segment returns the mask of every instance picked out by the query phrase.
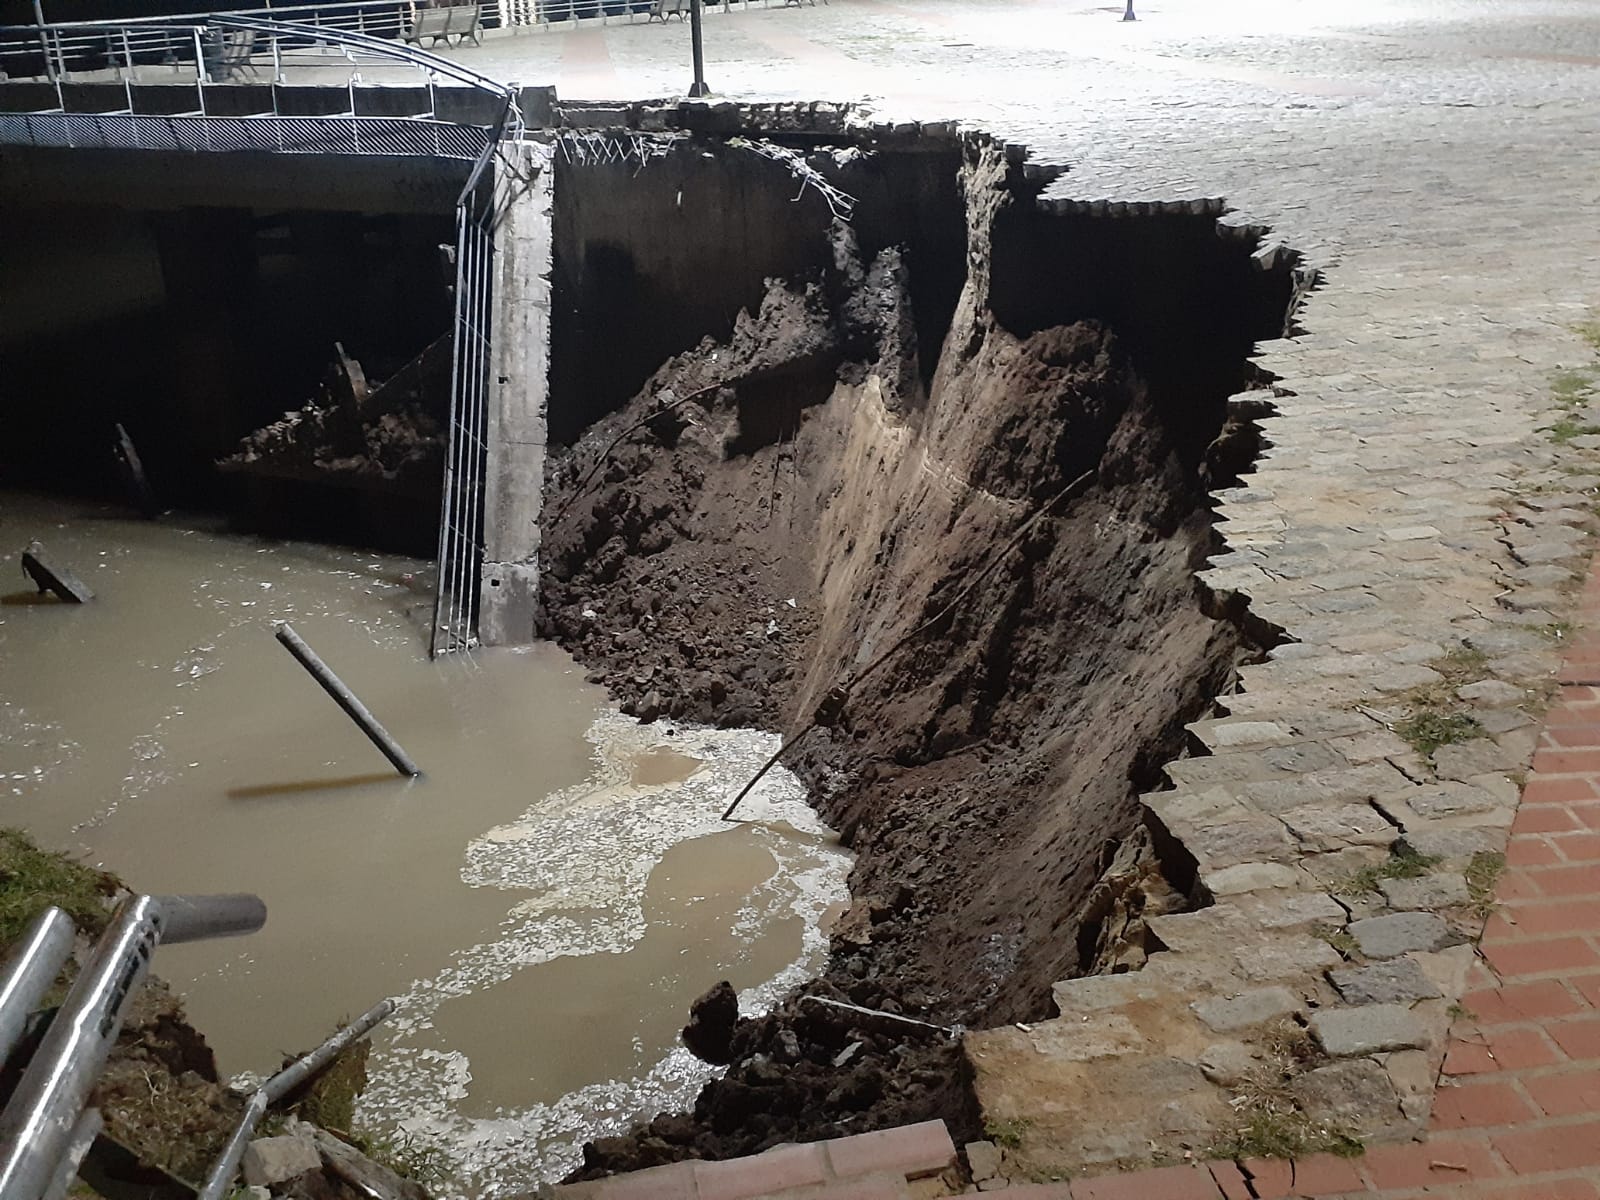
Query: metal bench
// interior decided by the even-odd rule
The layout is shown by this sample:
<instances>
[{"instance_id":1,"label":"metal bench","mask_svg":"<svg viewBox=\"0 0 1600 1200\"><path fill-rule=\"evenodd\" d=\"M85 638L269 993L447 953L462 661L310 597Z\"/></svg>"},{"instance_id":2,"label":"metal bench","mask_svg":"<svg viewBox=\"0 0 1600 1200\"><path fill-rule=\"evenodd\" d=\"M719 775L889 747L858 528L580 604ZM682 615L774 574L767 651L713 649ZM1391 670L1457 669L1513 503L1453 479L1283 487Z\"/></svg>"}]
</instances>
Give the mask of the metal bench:
<instances>
[{"instance_id":1,"label":"metal bench","mask_svg":"<svg viewBox=\"0 0 1600 1200\"><path fill-rule=\"evenodd\" d=\"M682 20L686 18L689 12L690 0L654 0L649 12L647 22L658 19L665 23L667 16L675 14Z\"/></svg>"},{"instance_id":2,"label":"metal bench","mask_svg":"<svg viewBox=\"0 0 1600 1200\"><path fill-rule=\"evenodd\" d=\"M414 21L403 35L406 42L420 45L424 38L430 39L430 45L437 45L441 39L449 46L453 37L458 45L469 38L475 45L481 45L481 6L476 4L423 8L418 10Z\"/></svg>"}]
</instances>

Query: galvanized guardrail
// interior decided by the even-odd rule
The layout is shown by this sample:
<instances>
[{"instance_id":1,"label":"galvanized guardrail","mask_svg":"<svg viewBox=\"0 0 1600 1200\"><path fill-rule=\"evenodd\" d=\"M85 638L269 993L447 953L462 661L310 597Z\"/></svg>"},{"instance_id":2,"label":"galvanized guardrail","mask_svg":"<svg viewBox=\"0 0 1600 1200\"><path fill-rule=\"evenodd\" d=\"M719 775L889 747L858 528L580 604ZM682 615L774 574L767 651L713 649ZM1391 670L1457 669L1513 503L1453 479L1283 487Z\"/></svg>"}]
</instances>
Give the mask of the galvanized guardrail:
<instances>
[{"instance_id":1,"label":"galvanized guardrail","mask_svg":"<svg viewBox=\"0 0 1600 1200\"><path fill-rule=\"evenodd\" d=\"M121 1031L126 1005L146 976L158 945L246 934L261 928L266 918L265 904L253 895L185 896L135 895L123 900L49 1025L0 1116L0 1200L54 1200L64 1194L101 1126L99 1112L84 1107ZM61 909L50 908L33 920L0 976L0 1047L9 1055L25 1030L29 1015L39 1004L67 961L74 940L71 920Z\"/></svg>"},{"instance_id":2,"label":"galvanized guardrail","mask_svg":"<svg viewBox=\"0 0 1600 1200\"><path fill-rule=\"evenodd\" d=\"M431 104L422 118L438 120L437 86L467 87L501 101L514 100L517 89L433 52L357 28L279 20L246 12L183 17L0 26L0 71L13 80L41 80L55 88L55 111L67 111L64 88L82 82L121 84L126 102L120 113L135 114L135 88L152 84L193 86L195 109L178 116L209 116L217 106L208 101L208 86L227 83L261 83L275 85L259 89L263 107L255 115L289 117L305 114L280 111L279 85L288 84L291 69L301 81L350 91L349 117L359 115L356 94L364 70L382 73L390 84L409 71L426 90ZM223 111L240 117L237 107Z\"/></svg>"}]
</instances>

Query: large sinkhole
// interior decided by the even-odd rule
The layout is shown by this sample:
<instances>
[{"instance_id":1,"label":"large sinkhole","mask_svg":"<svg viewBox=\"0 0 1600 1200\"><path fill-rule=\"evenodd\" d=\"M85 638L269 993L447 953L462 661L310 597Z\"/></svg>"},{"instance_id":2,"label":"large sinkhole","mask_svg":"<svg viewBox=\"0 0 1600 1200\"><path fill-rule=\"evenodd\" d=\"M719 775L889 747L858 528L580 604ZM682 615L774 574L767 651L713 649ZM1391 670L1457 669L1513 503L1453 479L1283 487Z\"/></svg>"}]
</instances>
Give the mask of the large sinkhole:
<instances>
[{"instance_id":1,"label":"large sinkhole","mask_svg":"<svg viewBox=\"0 0 1600 1200\"><path fill-rule=\"evenodd\" d=\"M803 992L944 1025L982 1026L1052 1015L1050 984L1084 972L1136 968L1147 949L1133 932L1140 907L1196 902L1182 850L1142 827L1139 799L1183 747L1184 730L1272 638L1237 599L1212 596L1193 575L1216 546L1209 497L1251 466L1262 404L1235 398L1267 383L1249 362L1256 342L1283 335L1294 289L1292 256L1262 252L1258 233L1219 224L1220 205L1077 205L1039 199L1046 182L984 136L858 138L790 132L760 138L678 136L643 154L551 154L547 456L538 563L538 632L562 644L641 720L765 728L786 738L785 759L857 857L825 972ZM110 431L125 426L164 500L228 508L269 531L428 551L437 529L453 274L439 247L451 243L459 165L319 163L284 177L240 157L231 169L128 157L112 172L82 170L40 151L6 189L3 347L8 379L0 467L11 480L68 491L111 492ZM948 1045L840 1021L798 997L739 1027L715 1055L732 1063L687 1114L588 1147L583 1170L598 1172L690 1155L721 1156L937 1115L960 1137L978 1132L959 1054Z\"/></svg>"},{"instance_id":2,"label":"large sinkhole","mask_svg":"<svg viewBox=\"0 0 1600 1200\"><path fill-rule=\"evenodd\" d=\"M1192 903L1183 852L1142 828L1138 797L1183 748L1184 731L1272 633L1194 578L1215 543L1209 495L1250 467L1259 435L1245 414L1269 407L1229 399L1266 384L1248 358L1258 341L1283 336L1294 287L1290 261L1218 221L1217 205L1087 206L1038 200L1042 183L982 138L840 154L791 140L787 163L729 146L685 146L645 168L567 166L556 181L552 440L542 551L543 622L638 715L773 727L792 743L785 759L812 785L815 804L859 855L819 994L942 1024L987 1025L1052 1016L1051 983L1089 971L1136 967L1146 947L1127 935L1141 905ZM589 1149L589 1172L645 1164L671 1153L723 1154L935 1114L971 1131L958 1063L884 1037L842 1073L831 1065L856 1037L799 1003L736 1032L728 1076L701 1095L693 1137L668 1121ZM818 180L859 200L847 222ZM1134 888L1096 886L1113 863Z\"/></svg>"}]
</instances>

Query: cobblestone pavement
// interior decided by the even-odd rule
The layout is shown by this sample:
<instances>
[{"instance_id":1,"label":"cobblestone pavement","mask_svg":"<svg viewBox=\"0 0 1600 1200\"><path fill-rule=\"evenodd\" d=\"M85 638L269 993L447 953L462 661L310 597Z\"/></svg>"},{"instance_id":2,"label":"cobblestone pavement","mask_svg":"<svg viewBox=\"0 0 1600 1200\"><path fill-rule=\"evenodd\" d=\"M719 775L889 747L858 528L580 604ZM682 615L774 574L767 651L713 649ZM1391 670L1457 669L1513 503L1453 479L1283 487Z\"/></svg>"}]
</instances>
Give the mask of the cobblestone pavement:
<instances>
[{"instance_id":1,"label":"cobblestone pavement","mask_svg":"<svg viewBox=\"0 0 1600 1200\"><path fill-rule=\"evenodd\" d=\"M1595 395L1594 352L1574 330L1600 307L1600 10L1580 0L1210 3L1170 0L1122 23L1119 4L837 0L823 7L752 9L707 18L708 78L724 98L861 100L885 120L958 118L1032 147L1034 161L1068 163L1050 197L1132 200L1224 196L1326 271L1291 337L1261 347L1280 392L1260 469L1219 505L1227 548L1204 575L1214 589L1239 592L1291 637L1194 731L1197 753L1168 767L1173 788L1145 798L1151 814L1191 851L1216 904L1150 923L1165 950L1138 973L1058 984L1060 1018L968 1038L985 1115L1012 1123L1011 1184L1062 1171L1078 1199L1348 1194L1600 1198L1600 888L1595 861L1600 641L1579 639L1543 734L1537 723L1568 636L1595 513ZM500 78L554 83L567 99L673 95L687 83L688 30L639 23L498 36L459 57ZM1281 1117L1305 1146L1335 1128L1367 1143L1359 1161L1304 1154L1298 1164L1251 1157ZM1084 1180L1100 1168L1229 1148L1212 1166ZM1487 929L1491 876L1504 851L1509 861Z\"/></svg>"}]
</instances>

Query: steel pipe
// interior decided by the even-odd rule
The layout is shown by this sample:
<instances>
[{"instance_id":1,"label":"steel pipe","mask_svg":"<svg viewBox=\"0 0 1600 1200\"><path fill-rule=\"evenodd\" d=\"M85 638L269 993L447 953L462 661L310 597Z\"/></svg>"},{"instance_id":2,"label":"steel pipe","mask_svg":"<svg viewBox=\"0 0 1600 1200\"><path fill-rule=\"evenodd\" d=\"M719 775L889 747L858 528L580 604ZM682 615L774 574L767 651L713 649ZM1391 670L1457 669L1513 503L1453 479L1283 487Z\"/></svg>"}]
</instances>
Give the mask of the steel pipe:
<instances>
[{"instance_id":1,"label":"steel pipe","mask_svg":"<svg viewBox=\"0 0 1600 1200\"><path fill-rule=\"evenodd\" d=\"M255 932L264 926L267 914L264 902L254 894L217 894L213 895L165 895L156 897L163 915L162 944L174 944L214 938L240 936Z\"/></svg>"},{"instance_id":2,"label":"steel pipe","mask_svg":"<svg viewBox=\"0 0 1600 1200\"><path fill-rule=\"evenodd\" d=\"M73 1127L65 1154L57 1165L55 1175L45 1191L42 1200L59 1200L66 1195L85 1157L105 1125L98 1108L89 1108L82 1112Z\"/></svg>"},{"instance_id":3,"label":"steel pipe","mask_svg":"<svg viewBox=\"0 0 1600 1200\"><path fill-rule=\"evenodd\" d=\"M351 718L363 732L380 750L400 774L412 777L421 776L420 769L356 696L287 623L278 624L275 636L317 682Z\"/></svg>"},{"instance_id":4,"label":"steel pipe","mask_svg":"<svg viewBox=\"0 0 1600 1200\"><path fill-rule=\"evenodd\" d=\"M0 1196L7 1200L39 1200L54 1179L56 1168L70 1147L80 1114L121 1029L125 1001L144 979L161 934L162 918L158 897L136 896L123 903L64 1001L0 1118Z\"/></svg>"},{"instance_id":5,"label":"steel pipe","mask_svg":"<svg viewBox=\"0 0 1600 1200\"><path fill-rule=\"evenodd\" d=\"M239 1122L197 1196L197 1200L221 1200L229 1188L255 1127L271 1105L320 1070L394 1011L396 1002L388 998L370 1009L353 1023L338 1031L318 1047L267 1080L251 1096Z\"/></svg>"},{"instance_id":6,"label":"steel pipe","mask_svg":"<svg viewBox=\"0 0 1600 1200\"><path fill-rule=\"evenodd\" d=\"M71 918L59 907L50 907L35 917L15 946L0 975L0 1064L8 1059L22 1035L29 1015L42 1001L70 955L75 933Z\"/></svg>"}]
</instances>

